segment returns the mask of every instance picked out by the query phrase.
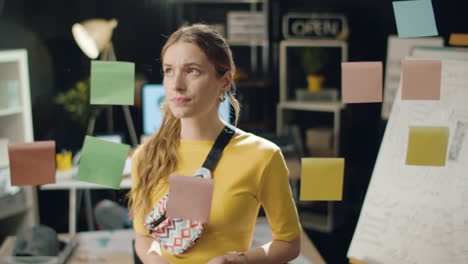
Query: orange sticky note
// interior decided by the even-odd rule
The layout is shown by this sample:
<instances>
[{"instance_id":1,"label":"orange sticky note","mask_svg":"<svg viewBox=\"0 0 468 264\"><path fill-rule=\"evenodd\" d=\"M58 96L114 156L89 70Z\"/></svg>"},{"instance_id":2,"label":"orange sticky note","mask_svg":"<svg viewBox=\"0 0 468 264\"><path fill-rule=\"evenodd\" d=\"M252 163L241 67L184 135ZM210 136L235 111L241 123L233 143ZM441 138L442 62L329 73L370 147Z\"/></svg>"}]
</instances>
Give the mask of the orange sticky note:
<instances>
[{"instance_id":1,"label":"orange sticky note","mask_svg":"<svg viewBox=\"0 0 468 264\"><path fill-rule=\"evenodd\" d=\"M466 33L452 33L450 36L449 41L449 45L458 46L468 46L468 34Z\"/></svg>"},{"instance_id":2,"label":"orange sticky note","mask_svg":"<svg viewBox=\"0 0 468 264\"><path fill-rule=\"evenodd\" d=\"M167 202L167 216L177 218L196 220L200 221L203 223L208 223L210 215L214 184L213 179L205 179L198 177L175 175L170 175L169 198Z\"/></svg>"},{"instance_id":3,"label":"orange sticky note","mask_svg":"<svg viewBox=\"0 0 468 264\"><path fill-rule=\"evenodd\" d=\"M300 200L317 201L333 201L342 200L342 195L344 172L344 164L345 162L343 158L302 158L301 182L300 195Z\"/></svg>"},{"instance_id":4,"label":"orange sticky note","mask_svg":"<svg viewBox=\"0 0 468 264\"><path fill-rule=\"evenodd\" d=\"M382 62L342 62L342 93L343 103L363 103L382 102L382 81L383 69Z\"/></svg>"},{"instance_id":5,"label":"orange sticky note","mask_svg":"<svg viewBox=\"0 0 468 264\"><path fill-rule=\"evenodd\" d=\"M409 128L409 137L406 164L408 165L431 166L445 166L449 133L449 127L434 127L414 126Z\"/></svg>"},{"instance_id":6,"label":"orange sticky note","mask_svg":"<svg viewBox=\"0 0 468 264\"><path fill-rule=\"evenodd\" d=\"M351 257L349 259L349 263L352 264L367 264L367 263Z\"/></svg>"},{"instance_id":7,"label":"orange sticky note","mask_svg":"<svg viewBox=\"0 0 468 264\"><path fill-rule=\"evenodd\" d=\"M402 63L403 74L402 75L402 100L440 100L441 73L442 65L440 60L404 60Z\"/></svg>"},{"instance_id":8,"label":"orange sticky note","mask_svg":"<svg viewBox=\"0 0 468 264\"><path fill-rule=\"evenodd\" d=\"M28 185L38 185L55 183L55 141L39 141L32 143L9 143L8 148L9 162L10 166L11 184L19 186Z\"/></svg>"}]
</instances>

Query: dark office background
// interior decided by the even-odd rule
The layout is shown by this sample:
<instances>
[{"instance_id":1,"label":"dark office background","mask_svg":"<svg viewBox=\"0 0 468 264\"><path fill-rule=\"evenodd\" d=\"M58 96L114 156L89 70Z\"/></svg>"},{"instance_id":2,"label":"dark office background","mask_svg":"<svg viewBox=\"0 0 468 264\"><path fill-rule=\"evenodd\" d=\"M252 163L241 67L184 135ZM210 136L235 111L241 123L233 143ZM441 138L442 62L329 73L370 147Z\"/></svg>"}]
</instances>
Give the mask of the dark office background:
<instances>
[{"instance_id":1,"label":"dark office background","mask_svg":"<svg viewBox=\"0 0 468 264\"><path fill-rule=\"evenodd\" d=\"M57 143L57 150L66 149L75 151L81 147L85 128L70 120L61 107L53 103L52 98L60 92L66 91L76 82L88 76L90 61L80 50L73 39L71 32L72 24L91 18L116 18L119 23L113 35L113 43L118 60L135 62L136 72L150 83L161 83L159 54L166 37L177 28L182 19L190 22L201 21L209 23L224 22L224 12L230 7L242 9L242 5L216 5L204 4L198 5L174 3L168 0L138 0L134 1L114 0L71 0L67 1L55 0L0 0L0 49L28 48L34 130L35 140L54 139ZM272 0L270 4L270 39L272 46L269 75L260 77L271 79L271 84L264 93L248 100L265 105L270 114L263 117L266 121L263 132L274 132L275 106L278 99L278 60L278 43L282 40L281 23L282 16L288 12L342 13L347 17L351 31L348 41L349 61L385 61L388 35L397 33L391 0L290 0L286 1ZM344 223L330 234L308 231L312 240L329 263L346 263L345 255L350 242L378 151L385 125L380 118L381 104L348 105L343 115L341 138L341 155L346 158L345 201L348 209ZM439 33L446 41L451 32L468 32L467 1L445 0L432 0ZM67 193L59 191L49 192L40 192L40 205L41 223L52 226L60 232L67 231ZM123 117L117 108L114 116L116 129L125 135L126 128ZM132 108L138 135L142 133L141 109ZM110 196L121 203L125 192L105 192L97 196ZM95 133L106 132L102 116L98 121ZM84 216L79 221L79 230L85 229ZM243 61L240 54L236 61Z\"/></svg>"}]
</instances>

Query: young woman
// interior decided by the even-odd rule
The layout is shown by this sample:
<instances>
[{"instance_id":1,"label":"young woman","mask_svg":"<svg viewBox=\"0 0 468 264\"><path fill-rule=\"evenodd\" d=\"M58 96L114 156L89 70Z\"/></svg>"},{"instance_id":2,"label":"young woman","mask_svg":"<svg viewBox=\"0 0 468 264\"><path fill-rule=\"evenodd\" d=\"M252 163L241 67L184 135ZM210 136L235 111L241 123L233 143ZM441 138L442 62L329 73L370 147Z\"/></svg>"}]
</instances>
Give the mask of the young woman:
<instances>
[{"instance_id":1,"label":"young woman","mask_svg":"<svg viewBox=\"0 0 468 264\"><path fill-rule=\"evenodd\" d=\"M134 155L132 163L132 177L133 185L130 194L130 206L136 233L135 249L143 263L207 263L211 264L234 263L284 263L298 256L300 249L300 226L296 209L292 197L288 179L288 172L280 149L274 144L255 135L234 128L235 132L225 148L212 174L214 182L213 198L209 222L204 226L202 234L189 249L180 254L171 254L163 249L161 255L148 251L154 241L144 226L145 220L152 209L169 191L169 174L192 175L200 168L221 132L226 126L218 114L219 103L225 100L227 94L236 112L236 124L239 113L239 104L231 90L235 68L231 51L223 37L208 26L201 24L181 27L170 36L161 52L166 96L163 111L164 115L162 125L149 142L138 148ZM260 206L264 208L273 233L273 241L260 248L250 249L255 224Z\"/></svg>"}]
</instances>

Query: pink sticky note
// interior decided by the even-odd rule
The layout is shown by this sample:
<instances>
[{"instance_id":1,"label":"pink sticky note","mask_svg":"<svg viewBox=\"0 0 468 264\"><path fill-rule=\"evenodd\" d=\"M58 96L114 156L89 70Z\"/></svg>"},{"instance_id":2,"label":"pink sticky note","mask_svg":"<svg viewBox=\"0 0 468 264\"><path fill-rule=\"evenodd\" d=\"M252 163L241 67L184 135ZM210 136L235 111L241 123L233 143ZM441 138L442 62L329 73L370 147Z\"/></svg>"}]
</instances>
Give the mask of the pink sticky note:
<instances>
[{"instance_id":1,"label":"pink sticky note","mask_svg":"<svg viewBox=\"0 0 468 264\"><path fill-rule=\"evenodd\" d=\"M170 175L170 182L169 197L167 203L167 216L177 218L196 220L206 223L208 222L211 210L211 205L213 193L214 183L212 179L205 179L197 177L176 175Z\"/></svg>"},{"instance_id":2,"label":"pink sticky note","mask_svg":"<svg viewBox=\"0 0 468 264\"><path fill-rule=\"evenodd\" d=\"M441 72L442 64L440 60L404 60L402 63L403 74L402 75L402 100L440 100Z\"/></svg>"},{"instance_id":3,"label":"pink sticky note","mask_svg":"<svg viewBox=\"0 0 468 264\"><path fill-rule=\"evenodd\" d=\"M10 143L8 146L10 170L11 182L12 185L38 185L55 183L55 141L39 141L32 143Z\"/></svg>"},{"instance_id":4,"label":"pink sticky note","mask_svg":"<svg viewBox=\"0 0 468 264\"><path fill-rule=\"evenodd\" d=\"M382 62L342 62L342 93L343 103L363 103L382 102L382 86L383 78L382 80L383 69Z\"/></svg>"}]
</instances>

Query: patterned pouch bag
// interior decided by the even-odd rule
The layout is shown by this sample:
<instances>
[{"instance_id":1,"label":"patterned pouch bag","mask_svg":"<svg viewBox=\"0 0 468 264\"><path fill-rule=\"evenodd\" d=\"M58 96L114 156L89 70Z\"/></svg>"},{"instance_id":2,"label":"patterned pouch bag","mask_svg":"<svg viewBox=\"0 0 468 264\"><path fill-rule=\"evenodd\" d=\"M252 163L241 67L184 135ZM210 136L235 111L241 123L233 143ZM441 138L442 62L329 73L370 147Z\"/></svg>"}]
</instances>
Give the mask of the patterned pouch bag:
<instances>
[{"instance_id":1,"label":"patterned pouch bag","mask_svg":"<svg viewBox=\"0 0 468 264\"><path fill-rule=\"evenodd\" d=\"M145 228L152 237L159 243L162 248L171 254L176 255L183 253L195 244L197 240L202 234L204 225L201 221L168 217L166 217L167 202L170 197L166 195L158 201L146 219L144 225ZM224 149L227 145L235 132L233 128L226 126L225 127L217 138L205 161L200 169L196 171L193 177L200 177L206 179L212 179L211 174L219 160Z\"/></svg>"}]
</instances>

